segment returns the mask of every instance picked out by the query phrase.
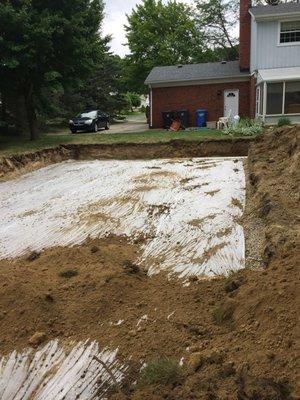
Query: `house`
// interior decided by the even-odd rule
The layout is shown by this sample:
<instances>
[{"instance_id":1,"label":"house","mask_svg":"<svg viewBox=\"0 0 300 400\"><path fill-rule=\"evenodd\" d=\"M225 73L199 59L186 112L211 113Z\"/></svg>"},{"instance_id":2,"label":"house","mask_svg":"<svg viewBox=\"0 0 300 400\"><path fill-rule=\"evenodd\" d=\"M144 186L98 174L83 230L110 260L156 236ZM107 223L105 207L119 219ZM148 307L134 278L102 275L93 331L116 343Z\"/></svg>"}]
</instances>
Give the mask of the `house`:
<instances>
[{"instance_id":1,"label":"house","mask_svg":"<svg viewBox=\"0 0 300 400\"><path fill-rule=\"evenodd\" d=\"M163 127L163 112L170 111L187 110L189 114L189 126L196 126L196 109L205 109L207 113L207 120L214 125L220 116L235 115L261 118L268 124L276 123L281 116L288 116L292 122L300 123L300 3L288 3L276 5L267 5L252 7L250 0L240 0L240 32L239 61L157 67L152 70L145 82L149 87L151 115L150 120L150 126L154 128Z\"/></svg>"}]
</instances>

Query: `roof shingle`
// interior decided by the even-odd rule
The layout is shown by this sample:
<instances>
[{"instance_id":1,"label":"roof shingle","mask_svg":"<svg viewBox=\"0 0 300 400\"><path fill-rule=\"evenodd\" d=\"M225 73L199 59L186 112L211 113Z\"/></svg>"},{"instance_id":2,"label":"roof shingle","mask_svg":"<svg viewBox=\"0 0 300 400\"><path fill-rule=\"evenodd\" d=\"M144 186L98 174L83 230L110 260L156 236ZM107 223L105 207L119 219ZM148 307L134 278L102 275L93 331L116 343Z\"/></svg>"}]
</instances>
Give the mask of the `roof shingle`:
<instances>
[{"instance_id":1,"label":"roof shingle","mask_svg":"<svg viewBox=\"0 0 300 400\"><path fill-rule=\"evenodd\" d=\"M300 13L300 3L293 2L289 2L289 3L280 4L276 5L262 5L254 7L253 6L250 10L251 14L253 14L255 18L258 17L278 16L279 17L283 15L289 14Z\"/></svg>"},{"instance_id":2,"label":"roof shingle","mask_svg":"<svg viewBox=\"0 0 300 400\"><path fill-rule=\"evenodd\" d=\"M231 78L236 77L249 76L249 72L241 72L239 66L239 61L233 61L224 63L220 62L211 63L191 64L178 66L171 66L155 67L150 73L145 82L145 84L171 83L172 82L184 82L204 80L214 79Z\"/></svg>"}]
</instances>

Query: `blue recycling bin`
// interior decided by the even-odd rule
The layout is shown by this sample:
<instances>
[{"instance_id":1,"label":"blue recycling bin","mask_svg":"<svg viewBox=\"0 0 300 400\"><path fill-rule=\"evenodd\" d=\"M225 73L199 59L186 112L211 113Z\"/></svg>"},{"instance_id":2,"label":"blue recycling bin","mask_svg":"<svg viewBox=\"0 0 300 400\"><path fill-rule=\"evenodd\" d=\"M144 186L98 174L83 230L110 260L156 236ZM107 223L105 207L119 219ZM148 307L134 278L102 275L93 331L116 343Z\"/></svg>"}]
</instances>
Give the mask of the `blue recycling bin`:
<instances>
[{"instance_id":1,"label":"blue recycling bin","mask_svg":"<svg viewBox=\"0 0 300 400\"><path fill-rule=\"evenodd\" d=\"M196 121L197 127L201 128L202 127L206 127L207 115L207 111L204 109L198 109L196 112Z\"/></svg>"}]
</instances>

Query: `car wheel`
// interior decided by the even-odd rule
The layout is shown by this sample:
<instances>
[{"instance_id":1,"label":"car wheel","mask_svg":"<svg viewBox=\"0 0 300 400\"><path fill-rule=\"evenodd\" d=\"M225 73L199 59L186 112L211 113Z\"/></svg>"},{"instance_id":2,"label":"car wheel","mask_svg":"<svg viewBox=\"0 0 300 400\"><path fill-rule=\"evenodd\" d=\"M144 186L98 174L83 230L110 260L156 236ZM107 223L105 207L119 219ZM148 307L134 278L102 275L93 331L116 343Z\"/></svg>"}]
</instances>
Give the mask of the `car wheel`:
<instances>
[{"instance_id":1,"label":"car wheel","mask_svg":"<svg viewBox=\"0 0 300 400\"><path fill-rule=\"evenodd\" d=\"M110 124L111 123L107 122L105 128L105 130L109 130L110 128Z\"/></svg>"},{"instance_id":2,"label":"car wheel","mask_svg":"<svg viewBox=\"0 0 300 400\"><path fill-rule=\"evenodd\" d=\"M94 124L94 132L98 132L98 125L96 121Z\"/></svg>"},{"instance_id":3,"label":"car wheel","mask_svg":"<svg viewBox=\"0 0 300 400\"><path fill-rule=\"evenodd\" d=\"M73 134L77 133L77 130L75 129L71 129L71 133Z\"/></svg>"}]
</instances>

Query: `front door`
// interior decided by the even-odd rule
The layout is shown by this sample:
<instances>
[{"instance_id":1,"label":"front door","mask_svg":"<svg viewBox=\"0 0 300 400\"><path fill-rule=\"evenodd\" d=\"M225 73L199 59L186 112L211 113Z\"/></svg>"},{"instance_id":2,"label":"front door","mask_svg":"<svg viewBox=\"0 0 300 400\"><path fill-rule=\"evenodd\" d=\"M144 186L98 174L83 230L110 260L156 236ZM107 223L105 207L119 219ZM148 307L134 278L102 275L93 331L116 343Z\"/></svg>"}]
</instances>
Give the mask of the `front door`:
<instances>
[{"instance_id":1,"label":"front door","mask_svg":"<svg viewBox=\"0 0 300 400\"><path fill-rule=\"evenodd\" d=\"M238 89L234 89L232 90L225 90L224 93L224 116L229 117L227 116L233 117L237 115L239 115L239 91Z\"/></svg>"}]
</instances>

